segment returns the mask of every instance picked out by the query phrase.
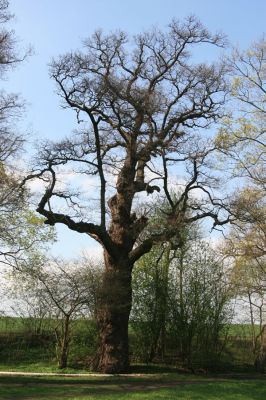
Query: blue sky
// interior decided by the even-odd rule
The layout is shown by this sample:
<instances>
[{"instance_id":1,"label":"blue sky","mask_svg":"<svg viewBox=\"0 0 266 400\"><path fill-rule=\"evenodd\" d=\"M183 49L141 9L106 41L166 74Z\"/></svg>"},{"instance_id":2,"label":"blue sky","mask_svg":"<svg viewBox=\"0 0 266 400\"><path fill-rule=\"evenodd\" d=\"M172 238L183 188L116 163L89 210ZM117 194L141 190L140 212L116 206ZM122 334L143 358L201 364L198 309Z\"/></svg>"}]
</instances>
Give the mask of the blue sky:
<instances>
[{"instance_id":1,"label":"blue sky","mask_svg":"<svg viewBox=\"0 0 266 400\"><path fill-rule=\"evenodd\" d=\"M245 48L266 31L266 0L260 0L160 0L22 0L10 0L10 10L16 16L11 25L19 39L19 45L22 49L29 44L33 46L35 54L9 74L9 78L3 85L9 91L20 92L27 103L27 111L20 127L38 138L58 138L69 134L75 125L75 115L69 111L61 110L58 97L54 93L55 86L48 76L48 64L51 58L70 50L80 47L82 40L93 33L96 29L101 28L106 31L121 29L133 34L155 25L164 28L172 18L182 19L190 14L194 14L212 31L223 31L232 44ZM68 256L75 255L84 247L89 248L93 242L86 237L68 231L64 228L59 228L59 241L55 248L55 252L64 254Z\"/></svg>"}]
</instances>

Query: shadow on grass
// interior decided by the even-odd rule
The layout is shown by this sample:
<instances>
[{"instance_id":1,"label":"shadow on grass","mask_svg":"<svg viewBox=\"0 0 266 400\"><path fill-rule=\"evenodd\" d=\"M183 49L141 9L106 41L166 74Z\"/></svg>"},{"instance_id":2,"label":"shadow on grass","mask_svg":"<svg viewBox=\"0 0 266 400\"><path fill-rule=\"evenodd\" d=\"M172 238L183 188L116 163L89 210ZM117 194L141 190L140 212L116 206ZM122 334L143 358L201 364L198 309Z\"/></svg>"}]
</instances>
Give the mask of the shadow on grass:
<instances>
[{"instance_id":1,"label":"shadow on grass","mask_svg":"<svg viewBox=\"0 0 266 400\"><path fill-rule=\"evenodd\" d=\"M43 399L60 400L64 399L75 400L73 399L86 400L96 399L103 400L115 399L124 400L136 399L151 400L173 400L178 398L180 400L237 400L261 400L266 398L266 380L240 381L228 381L206 382L205 380L192 382L193 381L180 380L177 375L178 382L163 380L160 382L149 379L142 380L138 379L134 380L125 377L99 378L85 378L19 377L9 377L0 377L0 400L15 399Z\"/></svg>"}]
</instances>

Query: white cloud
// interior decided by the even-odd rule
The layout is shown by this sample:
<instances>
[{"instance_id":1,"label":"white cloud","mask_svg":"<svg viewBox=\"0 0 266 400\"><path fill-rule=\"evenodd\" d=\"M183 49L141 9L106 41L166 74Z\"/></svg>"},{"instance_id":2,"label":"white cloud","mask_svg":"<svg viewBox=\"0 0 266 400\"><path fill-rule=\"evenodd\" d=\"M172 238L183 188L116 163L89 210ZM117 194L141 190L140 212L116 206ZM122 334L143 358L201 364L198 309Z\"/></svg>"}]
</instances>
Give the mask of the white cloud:
<instances>
[{"instance_id":1,"label":"white cloud","mask_svg":"<svg viewBox=\"0 0 266 400\"><path fill-rule=\"evenodd\" d=\"M96 263L101 262L103 262L103 248L98 244L94 244L96 245L91 245L84 248L80 250L80 255L85 257L92 261L95 261Z\"/></svg>"}]
</instances>

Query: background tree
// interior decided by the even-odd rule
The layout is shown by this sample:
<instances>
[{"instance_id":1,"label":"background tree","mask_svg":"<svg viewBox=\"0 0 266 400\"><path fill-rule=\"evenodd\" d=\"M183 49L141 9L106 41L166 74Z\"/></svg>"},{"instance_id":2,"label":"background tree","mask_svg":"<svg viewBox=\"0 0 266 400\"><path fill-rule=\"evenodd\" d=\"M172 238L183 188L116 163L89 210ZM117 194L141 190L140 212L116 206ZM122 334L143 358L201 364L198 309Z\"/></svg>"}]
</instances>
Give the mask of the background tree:
<instances>
[{"instance_id":1,"label":"background tree","mask_svg":"<svg viewBox=\"0 0 266 400\"><path fill-rule=\"evenodd\" d=\"M235 198L234 211L238 220L246 222L245 230L250 240L253 236L253 244L255 251L265 252L265 210L266 176L265 172L266 154L266 102L265 98L266 86L266 42L264 36L260 40L251 45L248 50L242 52L235 50L231 58L228 62L233 76L232 80L231 89L233 108L237 111L229 119L224 119L224 125L218 136L217 141L223 147L226 154L227 170L231 162L231 171L235 177L243 179L239 184L240 188ZM241 229L244 228L242 223Z\"/></svg>"},{"instance_id":2,"label":"background tree","mask_svg":"<svg viewBox=\"0 0 266 400\"><path fill-rule=\"evenodd\" d=\"M9 295L11 295L13 303L16 297L20 305L20 310L31 313L36 309L36 305L41 314L41 319L46 318L53 327L56 340L56 353L59 368L66 368L72 337L71 328L73 321L84 316L91 319L95 318L98 296L98 290L100 282L101 269L84 258L81 266L79 261L66 262L65 260L49 260L42 258L37 262L24 268L20 271L16 270L10 275L11 281L11 291L9 287Z\"/></svg>"},{"instance_id":3,"label":"background tree","mask_svg":"<svg viewBox=\"0 0 266 400\"><path fill-rule=\"evenodd\" d=\"M23 142L23 138L14 131L14 123L19 115L22 106L21 102L16 94L8 94L1 90L0 93L0 178L1 186L0 201L1 209L5 210L5 207L10 207L13 203L17 204L17 195L13 199L14 192L15 180L7 171L13 156L21 149ZM18 55L16 49L16 42L12 31L6 29L5 25L12 17L8 10L9 1L4 0L0 0L0 22L1 26L0 35L0 76L1 78L5 77L7 71L14 66L21 60Z\"/></svg>"},{"instance_id":4,"label":"background tree","mask_svg":"<svg viewBox=\"0 0 266 400\"><path fill-rule=\"evenodd\" d=\"M137 35L130 41L122 31L105 36L100 30L84 43L84 50L66 54L51 63L51 77L55 80L63 105L76 111L78 121L82 127L76 135L58 142L44 144L39 155L40 162L28 177L43 179L46 187L37 209L50 225L62 223L72 230L89 235L100 243L104 249L105 269L98 320L100 331L99 359L96 367L99 371L113 373L124 372L128 367L128 321L131 308L131 274L134 263L156 244L178 235L185 225L206 217L213 218L215 226L228 222L228 216L223 216L224 202L213 196L212 187L217 187L217 181L210 173L208 158L216 150L211 140L204 139L203 131L222 116L226 85L224 77L225 68L222 64L193 62L190 52L197 46L224 46L223 35L213 35L194 18L190 17L183 24L173 20L167 33L156 30ZM83 200L90 200L90 208L95 210L95 191L85 193L77 200L77 190L60 187L59 182L63 178L59 173L68 167L79 176L94 179L99 192L99 218L80 206L84 206ZM148 235L143 234L149 223L149 214L147 209L136 207L138 198L159 191L166 197L171 209L165 216L165 223ZM178 199L172 198L169 189L169 175L178 171L183 176ZM68 209L59 206L64 199Z\"/></svg>"},{"instance_id":5,"label":"background tree","mask_svg":"<svg viewBox=\"0 0 266 400\"><path fill-rule=\"evenodd\" d=\"M170 316L169 329L175 338L177 353L186 364L190 367L199 364L205 367L214 367L217 363L224 344L225 328L231 322L233 314L230 302L232 294L229 287L225 266L221 257L217 254L217 250L212 248L211 245L202 239L196 238L189 246L189 242L176 251L172 263L171 275L170 312Z\"/></svg>"},{"instance_id":6,"label":"background tree","mask_svg":"<svg viewBox=\"0 0 266 400\"><path fill-rule=\"evenodd\" d=\"M25 236L21 226L23 223L25 230L29 229L29 221L32 217L25 211L26 207L27 192L24 188L20 187L20 180L18 164L18 156L21 155L24 139L22 135L18 133L16 126L17 119L19 118L23 109L23 103L18 95L10 93L0 90L0 256L0 260L7 262L6 256L9 262L11 257L16 257L22 249L22 243ZM6 72L14 67L26 57L27 53L20 57L17 50L16 39L12 31L6 28L6 25L12 17L8 10L9 2L5 0L0 0L0 79L6 78ZM24 241L24 245L30 245Z\"/></svg>"},{"instance_id":7,"label":"background tree","mask_svg":"<svg viewBox=\"0 0 266 400\"><path fill-rule=\"evenodd\" d=\"M179 360L182 364L192 368L196 366L211 367L216 363L223 347L222 333L225 334L225 325L231 322L232 312L230 301L232 294L222 259L216 253L205 241L199 238L199 230L196 229L197 236L186 236L180 249L172 250L170 246L163 248L155 247L137 263L133 273L133 293L132 326L138 340L136 344L142 361L151 361L155 358L162 360L165 354L169 357L168 361L174 361Z\"/></svg>"},{"instance_id":8,"label":"background tree","mask_svg":"<svg viewBox=\"0 0 266 400\"><path fill-rule=\"evenodd\" d=\"M235 291L235 295L241 300L249 311L249 319L251 330L252 346L252 350L254 358L254 365L257 371L264 372L266 363L266 311L265 307L266 295L266 270L265 257L254 257L251 252L249 255L241 253L242 248L237 245L238 243L234 246L231 240L229 247L226 249L234 261L231 278L231 282Z\"/></svg>"},{"instance_id":9,"label":"background tree","mask_svg":"<svg viewBox=\"0 0 266 400\"><path fill-rule=\"evenodd\" d=\"M264 332L265 328L264 308L265 286L266 222L266 206L265 202L266 186L266 100L265 96L266 90L266 43L264 36L245 51L234 50L232 57L228 61L231 70L232 78L231 91L233 104L235 111L230 119L226 119L217 139L224 149L227 168L231 163L231 170L238 183L238 187L232 210L236 218L227 241L226 253L233 257L233 268L234 282L239 291L239 295L245 298L249 305L253 340L253 351L257 368L264 369L265 363L265 351L266 345ZM256 332L255 326L258 322L259 328Z\"/></svg>"},{"instance_id":10,"label":"background tree","mask_svg":"<svg viewBox=\"0 0 266 400\"><path fill-rule=\"evenodd\" d=\"M160 247L156 246L137 263L134 269L132 278L133 302L131 316L131 324L136 340L133 344L134 347L133 352L141 361L148 362L152 362L156 358L164 359L166 340L166 329L168 320L169 306L169 297L168 293L169 281L169 260L171 248L169 244L165 244Z\"/></svg>"}]
</instances>

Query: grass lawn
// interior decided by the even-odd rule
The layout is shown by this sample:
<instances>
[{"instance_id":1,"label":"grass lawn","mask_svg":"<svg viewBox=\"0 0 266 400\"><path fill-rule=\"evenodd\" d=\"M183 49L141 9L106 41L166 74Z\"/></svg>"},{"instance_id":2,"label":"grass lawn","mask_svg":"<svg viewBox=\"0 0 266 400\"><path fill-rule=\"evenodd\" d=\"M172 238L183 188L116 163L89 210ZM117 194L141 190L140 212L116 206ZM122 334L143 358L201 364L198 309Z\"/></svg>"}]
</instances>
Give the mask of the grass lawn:
<instances>
[{"instance_id":1,"label":"grass lawn","mask_svg":"<svg viewBox=\"0 0 266 400\"><path fill-rule=\"evenodd\" d=\"M24 372L45 373L64 373L77 374L84 373L88 374L89 372L90 371L80 368L77 367L73 368L69 367L62 370L58 368L57 363L55 362L37 362L31 361L33 362L21 363L17 364L16 366L14 362L10 363L6 363L0 362L0 372L2 371L17 372Z\"/></svg>"},{"instance_id":2,"label":"grass lawn","mask_svg":"<svg viewBox=\"0 0 266 400\"><path fill-rule=\"evenodd\" d=\"M147 400L221 400L262 400L266 398L266 380L262 379L256 379L222 380L218 378L208 378L188 375L169 374L149 375L139 377L116 377L104 378L100 377L82 378L44 377L0 377L0 400L23 399L33 400L42 399L60 400L64 399L73 400L89 400L93 399L102 400L136 400L140 399Z\"/></svg>"}]
</instances>

